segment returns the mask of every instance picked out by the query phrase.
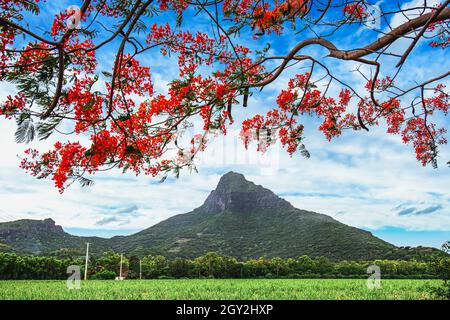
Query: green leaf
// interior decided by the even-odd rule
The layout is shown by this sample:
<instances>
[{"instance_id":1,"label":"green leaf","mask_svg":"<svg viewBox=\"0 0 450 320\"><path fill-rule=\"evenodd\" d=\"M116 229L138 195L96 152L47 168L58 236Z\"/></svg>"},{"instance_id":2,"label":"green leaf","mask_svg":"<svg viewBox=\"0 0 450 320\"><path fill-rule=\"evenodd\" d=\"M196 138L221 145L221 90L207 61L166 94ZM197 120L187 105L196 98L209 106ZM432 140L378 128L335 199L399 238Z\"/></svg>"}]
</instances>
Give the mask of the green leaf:
<instances>
[{"instance_id":1,"label":"green leaf","mask_svg":"<svg viewBox=\"0 0 450 320\"><path fill-rule=\"evenodd\" d=\"M49 122L44 122L38 123L37 127L37 131L39 139L40 141L45 140L50 136L61 121L61 119L53 119Z\"/></svg>"},{"instance_id":2,"label":"green leaf","mask_svg":"<svg viewBox=\"0 0 450 320\"><path fill-rule=\"evenodd\" d=\"M94 181L86 178L84 177L79 177L78 180L81 186L84 187L90 187L94 185Z\"/></svg>"},{"instance_id":3,"label":"green leaf","mask_svg":"<svg viewBox=\"0 0 450 320\"><path fill-rule=\"evenodd\" d=\"M17 129L15 133L15 141L18 143L28 143L34 140L35 136L35 129L32 121L29 117L24 119L19 119L17 125L18 125Z\"/></svg>"},{"instance_id":4,"label":"green leaf","mask_svg":"<svg viewBox=\"0 0 450 320\"><path fill-rule=\"evenodd\" d=\"M177 28L180 27L183 21L183 16L182 12L178 12L176 18L176 26Z\"/></svg>"},{"instance_id":5,"label":"green leaf","mask_svg":"<svg viewBox=\"0 0 450 320\"><path fill-rule=\"evenodd\" d=\"M108 71L102 71L102 73L105 77L110 78L112 77L112 73Z\"/></svg>"},{"instance_id":6,"label":"green leaf","mask_svg":"<svg viewBox=\"0 0 450 320\"><path fill-rule=\"evenodd\" d=\"M122 114L118 116L118 120L121 121L125 121L130 119L130 114Z\"/></svg>"}]
</instances>

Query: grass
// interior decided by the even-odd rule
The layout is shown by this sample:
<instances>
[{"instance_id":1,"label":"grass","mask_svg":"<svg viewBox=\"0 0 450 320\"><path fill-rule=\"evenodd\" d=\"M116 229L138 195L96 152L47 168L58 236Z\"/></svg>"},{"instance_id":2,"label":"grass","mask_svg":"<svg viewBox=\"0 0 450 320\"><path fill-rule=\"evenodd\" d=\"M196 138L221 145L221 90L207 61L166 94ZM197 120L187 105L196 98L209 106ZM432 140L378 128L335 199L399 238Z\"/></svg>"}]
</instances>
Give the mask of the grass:
<instances>
[{"instance_id":1,"label":"grass","mask_svg":"<svg viewBox=\"0 0 450 320\"><path fill-rule=\"evenodd\" d=\"M350 279L301 279L297 280L285 279L253 279L249 280L205 279L197 279L193 280L154 280L94 281L82 282L80 290L68 290L65 281L0 281L0 299L28 300L33 299L55 300L80 299L84 300L97 299L144 300L149 299L166 300L181 299L194 300L211 299L215 300L230 299L254 300L265 299L293 299L297 300L322 299L397 299L405 300L412 299L432 299L428 288L439 283L435 280L382 280L381 289L375 290L369 290L366 285L366 280Z\"/></svg>"}]
</instances>

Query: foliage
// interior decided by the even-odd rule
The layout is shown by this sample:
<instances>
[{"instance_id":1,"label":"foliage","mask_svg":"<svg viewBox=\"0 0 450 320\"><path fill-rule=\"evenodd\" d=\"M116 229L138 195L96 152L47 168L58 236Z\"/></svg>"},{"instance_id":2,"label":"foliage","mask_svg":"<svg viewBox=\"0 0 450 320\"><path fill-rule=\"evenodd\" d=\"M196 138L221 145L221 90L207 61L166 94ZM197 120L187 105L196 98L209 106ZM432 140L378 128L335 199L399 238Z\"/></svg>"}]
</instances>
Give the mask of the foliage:
<instances>
[{"instance_id":1,"label":"foliage","mask_svg":"<svg viewBox=\"0 0 450 320\"><path fill-rule=\"evenodd\" d=\"M91 280L114 280L116 276L116 273L112 271L107 270L103 270L103 271L98 272L91 276Z\"/></svg>"},{"instance_id":2,"label":"foliage","mask_svg":"<svg viewBox=\"0 0 450 320\"><path fill-rule=\"evenodd\" d=\"M6 245L7 244L0 243L0 252L7 252L11 250L10 246Z\"/></svg>"},{"instance_id":3,"label":"foliage","mask_svg":"<svg viewBox=\"0 0 450 320\"><path fill-rule=\"evenodd\" d=\"M168 274L168 263L165 257L163 256L147 256L142 259L142 274L144 278L158 278L161 276L167 276Z\"/></svg>"},{"instance_id":4,"label":"foliage","mask_svg":"<svg viewBox=\"0 0 450 320\"><path fill-rule=\"evenodd\" d=\"M0 279L64 279L68 278L67 271L68 266L73 265L82 265L83 261L80 259L64 259L62 260L51 257L31 256L19 256L13 253L0 253Z\"/></svg>"},{"instance_id":5,"label":"foliage","mask_svg":"<svg viewBox=\"0 0 450 320\"><path fill-rule=\"evenodd\" d=\"M121 254L111 251L106 252L104 254L95 260L94 269L94 273L97 274L104 272L108 272L119 276L120 270ZM128 274L129 264L129 260L125 257L123 257L122 266L122 275L125 276Z\"/></svg>"},{"instance_id":6,"label":"foliage","mask_svg":"<svg viewBox=\"0 0 450 320\"><path fill-rule=\"evenodd\" d=\"M142 279L182 278L338 278L367 278L367 266L374 264L380 267L383 278L417 279L436 278L441 275L432 262L392 260L356 261L346 261L334 262L324 257L311 258L307 256L283 259L278 257L270 259L262 258L239 261L234 258L221 255L215 252L210 252L193 260L180 257L170 260L158 255L150 255L142 257ZM68 266L73 265L84 266L84 258L70 259L58 259L54 257L28 256L20 256L13 253L0 253L0 279L67 279L66 271ZM109 279L119 275L120 259L120 254L112 252L106 252L102 256L90 259L88 273L90 279ZM128 259L124 256L123 265L123 276L136 279L139 275L139 269L135 270L128 275ZM447 274L449 265L445 265Z\"/></svg>"},{"instance_id":7,"label":"foliage","mask_svg":"<svg viewBox=\"0 0 450 320\"><path fill-rule=\"evenodd\" d=\"M443 282L440 286L432 288L432 292L439 298L448 299L450 300L450 256L436 255L433 264L434 270L436 274ZM444 252L450 253L450 241L443 244L442 249Z\"/></svg>"},{"instance_id":8,"label":"foliage","mask_svg":"<svg viewBox=\"0 0 450 320\"><path fill-rule=\"evenodd\" d=\"M443 82L450 74L447 69L438 74L426 68L412 84L399 80L417 62L413 50L417 43L428 42L427 56L431 59L448 48L450 9L447 5L431 6L424 2L412 8L380 7L378 20L384 24L400 13L406 20L385 34L385 28L365 28L364 45L355 40L361 27L371 22L369 1L342 1L331 5L315 0L294 1L290 0L262 2L258 0L199 1L151 0L139 1L117 0L85 0L80 10L64 9L48 21L48 10L53 8L49 1L16 1L0 0L0 80L12 84L17 91L0 104L0 115L17 122L16 142L30 143L36 138L45 139L54 134L58 140L50 151L42 151L30 148L25 153L20 166L37 178L50 178L61 193L76 180L83 186L93 185L87 175L114 168L152 175L173 173L178 176L181 168L194 168L194 158L205 149L212 137L226 133L233 120L233 108L243 114L251 96L286 74L288 69L297 68L285 88L280 90L271 110L243 122L241 136L246 146L254 140L262 152L278 139L290 154L298 153L309 158L304 141L304 118L316 115L320 120L319 129L329 141L342 134L346 129L363 130L386 123L388 134L400 135L404 143L412 146L419 162L437 167L438 146L446 143L445 127L437 127L437 118L448 115L449 93ZM160 61L178 60L178 71L169 82L167 93L157 91L146 54ZM359 82L367 84L361 89L343 80L341 68L326 66L330 58L340 62L350 61L355 65ZM288 51L275 55L268 44L284 35L299 39ZM413 38L411 46L394 54L391 50L399 40ZM113 50L114 58L109 70L101 70L99 62ZM319 46L329 54L318 57L307 54L312 45ZM182 138L195 119L203 123L190 137ZM192 22L198 15L212 23L210 28L198 27ZM30 20L52 22L45 26L28 25ZM339 49L334 42L351 44L347 50ZM106 40L98 35L111 34ZM424 13L417 17L416 9ZM250 31L254 37L245 36Z\"/></svg>"}]
</instances>

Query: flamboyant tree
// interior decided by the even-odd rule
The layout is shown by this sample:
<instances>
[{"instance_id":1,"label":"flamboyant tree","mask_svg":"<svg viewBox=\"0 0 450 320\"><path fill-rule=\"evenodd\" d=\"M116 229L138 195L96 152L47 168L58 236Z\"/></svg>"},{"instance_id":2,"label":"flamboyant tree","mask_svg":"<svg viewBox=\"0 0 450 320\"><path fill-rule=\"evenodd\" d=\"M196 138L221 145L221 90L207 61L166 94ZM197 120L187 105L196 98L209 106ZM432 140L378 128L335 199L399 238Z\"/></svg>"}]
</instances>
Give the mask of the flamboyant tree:
<instances>
[{"instance_id":1,"label":"flamboyant tree","mask_svg":"<svg viewBox=\"0 0 450 320\"><path fill-rule=\"evenodd\" d=\"M86 176L96 172L116 168L147 174L179 172L180 168L192 166L194 157L205 148L209 138L226 132L236 113L245 113L249 97L288 72L294 75L279 92L271 110L242 122L241 136L245 146L255 140L260 151L278 139L290 154L299 153L309 156L304 144L302 117L314 115L321 119L319 129L329 141L347 129L365 130L386 122L388 134L401 135L405 144L413 145L418 160L424 165L437 163L438 145L446 143L445 128L439 128L433 120L448 113L449 95L444 83L450 73L446 64L438 74L427 74L408 88L399 79L413 66L417 47L426 43L429 58L448 54L450 26L450 0L432 4L427 1L410 6L392 5L387 9L374 10L371 1L322 0L87 0L58 13L49 22L48 18L56 0L0 0L0 81L15 85L17 93L7 97L0 107L0 115L17 122L16 141L30 143L34 138L45 139L54 134L59 140L50 151L27 150L20 166L38 178L51 178L61 192L76 179L84 185L92 183ZM166 94L155 89L148 57L155 59L170 57L177 59L179 72L173 75ZM344 79L339 68L329 68L328 61L352 61L369 69L369 74L358 67L354 75L366 83L362 91ZM276 56L267 44L289 32L295 44ZM193 119L201 119L204 128L188 139L181 138ZM364 39L358 38L357 30L375 20L380 26L364 31ZM100 64L114 52L111 70L103 71ZM355 39L340 49L336 43L343 35ZM327 57L311 55L310 46L327 51ZM397 25L388 24L395 15L403 17ZM41 18L39 26L30 25L30 17ZM252 41L243 41L240 35L252 32ZM400 41L402 45L401 54L390 50ZM209 20L209 25L194 23L200 17ZM335 97L330 92L330 87L339 88Z\"/></svg>"}]
</instances>

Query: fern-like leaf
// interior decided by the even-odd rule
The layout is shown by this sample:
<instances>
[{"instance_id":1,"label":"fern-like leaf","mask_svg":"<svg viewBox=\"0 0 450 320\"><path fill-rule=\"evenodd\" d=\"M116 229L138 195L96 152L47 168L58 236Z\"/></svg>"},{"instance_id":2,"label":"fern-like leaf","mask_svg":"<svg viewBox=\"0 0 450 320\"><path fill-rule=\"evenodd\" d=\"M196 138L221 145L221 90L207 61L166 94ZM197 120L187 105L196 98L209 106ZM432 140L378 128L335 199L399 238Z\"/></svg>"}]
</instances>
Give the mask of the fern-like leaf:
<instances>
[{"instance_id":1,"label":"fern-like leaf","mask_svg":"<svg viewBox=\"0 0 450 320\"><path fill-rule=\"evenodd\" d=\"M17 125L17 129L15 133L15 141L18 143L28 143L34 140L35 136L35 128L33 123L31 119L30 118L27 118L23 119L19 119Z\"/></svg>"}]
</instances>

